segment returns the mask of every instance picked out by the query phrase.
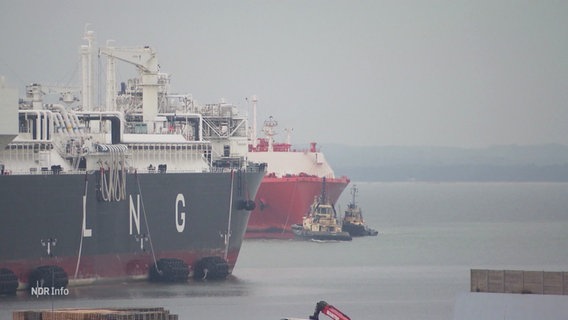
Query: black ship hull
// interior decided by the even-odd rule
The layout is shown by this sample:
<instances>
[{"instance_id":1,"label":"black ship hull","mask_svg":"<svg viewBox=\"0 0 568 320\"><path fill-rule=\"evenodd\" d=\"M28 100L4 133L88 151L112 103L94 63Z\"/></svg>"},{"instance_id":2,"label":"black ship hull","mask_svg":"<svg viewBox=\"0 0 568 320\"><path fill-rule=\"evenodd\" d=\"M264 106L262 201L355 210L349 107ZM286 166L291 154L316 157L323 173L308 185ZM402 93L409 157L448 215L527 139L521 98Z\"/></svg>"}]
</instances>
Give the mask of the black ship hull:
<instances>
[{"instance_id":1,"label":"black ship hull","mask_svg":"<svg viewBox=\"0 0 568 320\"><path fill-rule=\"evenodd\" d=\"M249 199L254 199L264 173L260 171L254 172L236 171L217 173L127 173L122 201L104 201L100 188L102 175L99 171L82 174L54 174L0 175L0 269L8 270L16 276L20 287L25 286L33 272L40 266L56 266L65 272L70 282L91 282L96 280L146 277L159 259L178 259L188 265L192 273L206 257L217 257L226 261L229 274L235 265L240 249L250 214L255 205Z\"/></svg>"},{"instance_id":2,"label":"black ship hull","mask_svg":"<svg viewBox=\"0 0 568 320\"><path fill-rule=\"evenodd\" d=\"M342 230L347 232L353 237L373 236L377 236L378 235L378 231L367 227L366 225L348 223L344 222L342 225Z\"/></svg>"}]
</instances>

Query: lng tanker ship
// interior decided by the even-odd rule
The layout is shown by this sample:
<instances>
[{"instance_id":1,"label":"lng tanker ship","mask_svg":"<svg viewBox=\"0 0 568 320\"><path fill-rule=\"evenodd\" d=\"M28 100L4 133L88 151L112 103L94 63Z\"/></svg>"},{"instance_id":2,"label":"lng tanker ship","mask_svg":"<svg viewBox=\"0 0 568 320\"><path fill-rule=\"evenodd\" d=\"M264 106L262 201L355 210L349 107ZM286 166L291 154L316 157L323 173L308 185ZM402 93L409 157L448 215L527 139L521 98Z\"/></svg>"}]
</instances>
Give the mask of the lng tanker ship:
<instances>
[{"instance_id":1,"label":"lng tanker ship","mask_svg":"<svg viewBox=\"0 0 568 320\"><path fill-rule=\"evenodd\" d=\"M150 47L128 48L102 48L98 51L107 57L107 101L104 107L95 107L92 102L93 88L92 61L94 32L87 32L85 38L88 43L81 47L83 66L82 102L72 96L73 88L58 88L37 84L27 85L25 98L19 100L17 91L0 82L0 268L0 294L13 293L17 288L64 287L71 283L87 283L108 279L147 278L159 281L185 281L190 276L197 278L223 278L230 274L237 260L256 193L265 172L265 164L253 164L246 161L246 119L239 116L235 107L223 103L200 106L187 95L168 94L169 75L158 72L156 53ZM140 75L115 89L114 70L117 60L132 64L138 68ZM60 93L62 104L47 104L43 96L54 91ZM221 134L228 129L232 135Z\"/></svg>"},{"instance_id":2,"label":"lng tanker ship","mask_svg":"<svg viewBox=\"0 0 568 320\"><path fill-rule=\"evenodd\" d=\"M249 146L248 160L268 164L267 174L263 179L255 199L256 207L252 212L247 229L246 238L260 237L265 238L289 238L293 237L291 225L302 223L302 218L307 215L314 198L319 196L322 192L323 180L325 179L327 197L331 203L335 204L337 200L350 181L346 176L336 177L324 154L317 149L316 143L311 143L308 150L295 150L289 141L284 143L275 143L274 137L278 123L271 117L264 122L263 130L266 138L251 137L253 142ZM253 109L256 109L256 98L253 98ZM252 134L257 131L253 126Z\"/></svg>"}]
</instances>

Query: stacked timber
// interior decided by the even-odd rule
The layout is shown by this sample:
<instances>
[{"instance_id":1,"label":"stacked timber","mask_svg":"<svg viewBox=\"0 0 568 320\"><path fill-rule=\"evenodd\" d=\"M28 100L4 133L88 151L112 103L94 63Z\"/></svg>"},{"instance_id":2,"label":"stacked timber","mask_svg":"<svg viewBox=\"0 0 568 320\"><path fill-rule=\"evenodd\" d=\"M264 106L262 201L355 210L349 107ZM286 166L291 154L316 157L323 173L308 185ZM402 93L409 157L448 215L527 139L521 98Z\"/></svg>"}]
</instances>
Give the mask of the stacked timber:
<instances>
[{"instance_id":1,"label":"stacked timber","mask_svg":"<svg viewBox=\"0 0 568 320\"><path fill-rule=\"evenodd\" d=\"M568 272L536 271L510 270L497 270L471 269L471 292L508 293L531 294L558 295L568 295Z\"/></svg>"},{"instance_id":2,"label":"stacked timber","mask_svg":"<svg viewBox=\"0 0 568 320\"><path fill-rule=\"evenodd\" d=\"M170 314L168 310L159 307L157 308L127 308L95 309L59 309L51 310L29 311L13 311L13 320L178 320L178 315Z\"/></svg>"}]
</instances>

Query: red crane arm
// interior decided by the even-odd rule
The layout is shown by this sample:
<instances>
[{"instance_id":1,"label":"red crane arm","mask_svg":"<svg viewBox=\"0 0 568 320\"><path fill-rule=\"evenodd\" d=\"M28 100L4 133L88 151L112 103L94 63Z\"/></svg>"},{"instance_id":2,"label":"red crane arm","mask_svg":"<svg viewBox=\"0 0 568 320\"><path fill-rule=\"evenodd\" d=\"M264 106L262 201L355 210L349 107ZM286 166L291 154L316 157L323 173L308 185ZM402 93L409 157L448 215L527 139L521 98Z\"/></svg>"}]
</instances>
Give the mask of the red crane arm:
<instances>
[{"instance_id":1,"label":"red crane arm","mask_svg":"<svg viewBox=\"0 0 568 320\"><path fill-rule=\"evenodd\" d=\"M320 312L324 314L330 318L334 320L350 320L350 318L338 309L324 301L321 301L316 304L315 313L311 316L310 317L311 320L319 320L319 314Z\"/></svg>"}]
</instances>

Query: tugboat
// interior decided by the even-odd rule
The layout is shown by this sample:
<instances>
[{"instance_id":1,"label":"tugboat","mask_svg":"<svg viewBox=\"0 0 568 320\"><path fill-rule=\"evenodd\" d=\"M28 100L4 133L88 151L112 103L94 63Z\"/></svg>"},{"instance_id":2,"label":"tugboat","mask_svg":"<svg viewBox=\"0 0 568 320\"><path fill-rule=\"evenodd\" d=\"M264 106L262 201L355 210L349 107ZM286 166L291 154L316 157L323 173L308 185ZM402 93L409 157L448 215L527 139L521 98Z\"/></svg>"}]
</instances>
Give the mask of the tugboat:
<instances>
[{"instance_id":1,"label":"tugboat","mask_svg":"<svg viewBox=\"0 0 568 320\"><path fill-rule=\"evenodd\" d=\"M368 236L378 236L378 231L370 228L365 225L361 208L357 206L355 200L358 189L356 185L354 185L351 190L352 198L352 202L348 206L344 213L342 224L342 229L347 232L353 237Z\"/></svg>"},{"instance_id":2,"label":"tugboat","mask_svg":"<svg viewBox=\"0 0 568 320\"><path fill-rule=\"evenodd\" d=\"M325 177L322 182L323 186L321 196L316 196L307 215L303 217L302 224L296 224L292 225L292 230L296 237L301 239L318 240L326 240L349 241L353 239L348 232L343 231L337 217L337 213L333 204L327 199L325 188Z\"/></svg>"}]
</instances>

